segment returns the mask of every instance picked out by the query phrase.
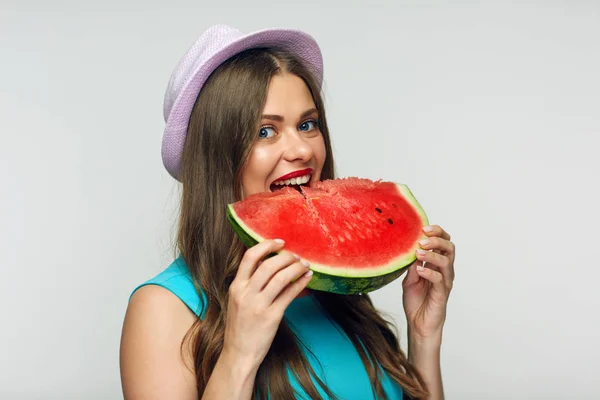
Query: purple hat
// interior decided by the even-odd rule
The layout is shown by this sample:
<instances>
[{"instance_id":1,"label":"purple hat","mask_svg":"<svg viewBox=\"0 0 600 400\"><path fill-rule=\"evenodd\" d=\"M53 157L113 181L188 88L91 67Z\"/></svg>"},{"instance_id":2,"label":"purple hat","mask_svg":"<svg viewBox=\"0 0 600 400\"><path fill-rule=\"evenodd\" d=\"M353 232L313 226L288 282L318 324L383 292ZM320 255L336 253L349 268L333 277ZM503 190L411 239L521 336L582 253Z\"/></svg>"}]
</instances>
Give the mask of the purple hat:
<instances>
[{"instance_id":1,"label":"purple hat","mask_svg":"<svg viewBox=\"0 0 600 400\"><path fill-rule=\"evenodd\" d=\"M203 85L214 70L225 61L235 55L245 50L260 47L275 47L288 51L297 56L316 74L316 78L321 85L323 74L323 63L321 51L315 40L305 32L293 29L267 29L248 34L244 34L236 29L223 24L213 26L206 30L190 48L180 61L171 76L164 98L164 116L166 124L162 144L162 155L163 163L167 170L177 180L181 165L181 158L191 112Z\"/></svg>"}]
</instances>

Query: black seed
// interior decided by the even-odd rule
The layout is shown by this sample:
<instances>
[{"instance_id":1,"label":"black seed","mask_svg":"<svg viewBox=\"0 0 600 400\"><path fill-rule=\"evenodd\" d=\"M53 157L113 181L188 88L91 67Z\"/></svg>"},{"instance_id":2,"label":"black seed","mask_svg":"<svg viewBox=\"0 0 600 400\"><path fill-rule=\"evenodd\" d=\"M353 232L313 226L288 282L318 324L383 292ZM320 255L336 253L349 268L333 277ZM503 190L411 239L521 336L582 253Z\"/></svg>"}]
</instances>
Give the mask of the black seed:
<instances>
[{"instance_id":1,"label":"black seed","mask_svg":"<svg viewBox=\"0 0 600 400\"><path fill-rule=\"evenodd\" d=\"M382 210L378 208L375 208L376 211L381 214L382 212Z\"/></svg>"},{"instance_id":2,"label":"black seed","mask_svg":"<svg viewBox=\"0 0 600 400\"><path fill-rule=\"evenodd\" d=\"M389 222L387 223L393 224L393 220L390 218L389 217L387 221Z\"/></svg>"},{"instance_id":3,"label":"black seed","mask_svg":"<svg viewBox=\"0 0 600 400\"><path fill-rule=\"evenodd\" d=\"M394 204L391 205L395 208L396 208L398 207Z\"/></svg>"}]
</instances>

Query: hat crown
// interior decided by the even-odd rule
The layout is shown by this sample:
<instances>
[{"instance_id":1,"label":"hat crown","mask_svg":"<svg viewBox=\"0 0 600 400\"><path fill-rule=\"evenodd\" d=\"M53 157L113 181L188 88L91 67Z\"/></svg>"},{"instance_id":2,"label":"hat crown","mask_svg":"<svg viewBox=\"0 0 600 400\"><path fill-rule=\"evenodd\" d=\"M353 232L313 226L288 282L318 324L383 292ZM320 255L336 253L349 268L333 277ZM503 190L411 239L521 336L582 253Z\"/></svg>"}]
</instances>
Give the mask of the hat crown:
<instances>
[{"instance_id":1,"label":"hat crown","mask_svg":"<svg viewBox=\"0 0 600 400\"><path fill-rule=\"evenodd\" d=\"M219 24L210 27L200 36L181 59L174 70L170 78L165 95L163 107L164 120L167 121L175 101L189 79L193 78L193 74L201 64L212 57L223 48L232 43L244 35L241 31L224 24Z\"/></svg>"},{"instance_id":2,"label":"hat crown","mask_svg":"<svg viewBox=\"0 0 600 400\"><path fill-rule=\"evenodd\" d=\"M311 36L304 32L295 29L281 28L269 28L247 34L227 25L217 24L205 30L180 60L171 75L164 98L163 113L166 124L163 136L161 152L164 166L173 177L179 180L179 173L181 166L181 158L187 133L190 116L198 96L204 84L213 72L224 62L238 53L249 49L263 47L274 47L290 52L298 57L314 73L320 87L323 74L323 62L319 46Z\"/></svg>"}]
</instances>

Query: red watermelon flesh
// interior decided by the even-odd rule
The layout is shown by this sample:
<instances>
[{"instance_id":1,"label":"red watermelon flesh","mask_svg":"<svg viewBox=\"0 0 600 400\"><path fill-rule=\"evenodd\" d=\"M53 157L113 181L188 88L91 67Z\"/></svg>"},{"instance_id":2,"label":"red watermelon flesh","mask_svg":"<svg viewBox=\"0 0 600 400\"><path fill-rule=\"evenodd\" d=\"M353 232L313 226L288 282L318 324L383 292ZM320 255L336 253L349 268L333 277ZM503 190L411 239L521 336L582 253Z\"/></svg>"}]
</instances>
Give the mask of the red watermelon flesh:
<instances>
[{"instance_id":1,"label":"red watermelon flesh","mask_svg":"<svg viewBox=\"0 0 600 400\"><path fill-rule=\"evenodd\" d=\"M342 293L368 292L379 288L397 278L405 267L411 264L416 258L414 253L423 234L422 227L428 223L426 215L406 185L358 178L344 178L319 182L310 187L300 186L300 191L287 187L277 191L249 196L242 201L229 205L228 218L247 247L266 239L282 238L286 242L284 249L298 255L309 262L314 273L309 288Z\"/></svg>"}]
</instances>

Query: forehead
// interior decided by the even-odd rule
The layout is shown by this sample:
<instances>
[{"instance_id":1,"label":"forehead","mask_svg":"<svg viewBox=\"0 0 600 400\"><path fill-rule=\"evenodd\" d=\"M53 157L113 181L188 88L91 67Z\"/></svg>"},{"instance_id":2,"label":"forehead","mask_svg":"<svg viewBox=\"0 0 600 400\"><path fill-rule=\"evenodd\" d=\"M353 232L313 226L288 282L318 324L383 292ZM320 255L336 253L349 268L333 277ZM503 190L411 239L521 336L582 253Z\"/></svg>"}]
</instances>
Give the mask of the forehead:
<instances>
[{"instance_id":1,"label":"forehead","mask_svg":"<svg viewBox=\"0 0 600 400\"><path fill-rule=\"evenodd\" d=\"M268 89L267 98L263 112L264 114L289 115L300 114L311 108L315 107L314 101L306 83L300 77L290 74L277 74L271 80Z\"/></svg>"}]
</instances>

